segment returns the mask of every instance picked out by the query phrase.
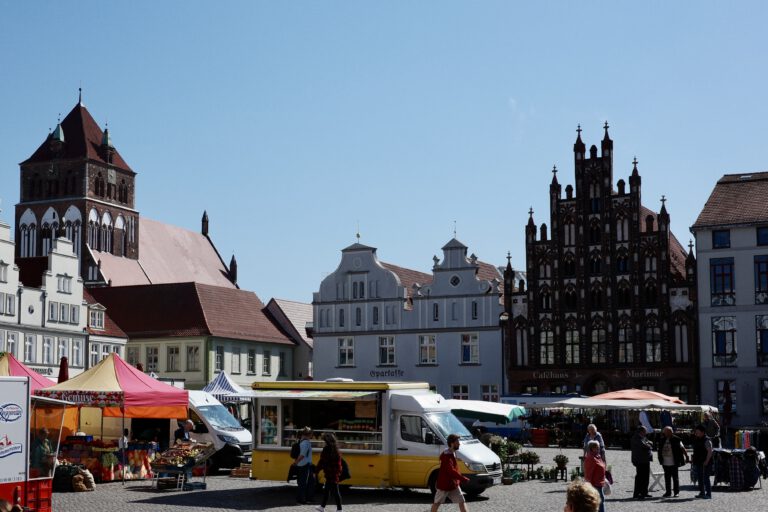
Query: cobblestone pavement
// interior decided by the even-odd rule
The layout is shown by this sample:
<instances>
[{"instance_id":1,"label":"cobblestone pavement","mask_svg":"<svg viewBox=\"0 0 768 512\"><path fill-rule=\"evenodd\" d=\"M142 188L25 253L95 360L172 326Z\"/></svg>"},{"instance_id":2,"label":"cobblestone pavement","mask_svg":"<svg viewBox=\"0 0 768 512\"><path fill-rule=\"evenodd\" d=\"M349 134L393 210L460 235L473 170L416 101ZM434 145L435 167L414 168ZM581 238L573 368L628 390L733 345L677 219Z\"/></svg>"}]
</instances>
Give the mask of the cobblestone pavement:
<instances>
[{"instance_id":1,"label":"cobblestone pavement","mask_svg":"<svg viewBox=\"0 0 768 512\"><path fill-rule=\"evenodd\" d=\"M289 512L313 512L315 505L295 505L296 486L281 482L252 481L248 479L216 476L207 478L207 489L187 492L151 490L147 482L99 484L95 493L56 493L53 498L54 512L81 512L85 510L103 510L113 512L211 512L215 510L231 511L272 509ZM691 484L687 466L681 473L681 493L679 498L662 499L663 489L652 493L654 497L643 501L632 501L634 469L629 462L629 451L609 450L607 454L608 463L613 466L613 474L616 481L613 495L606 500L606 511L645 512L651 504L655 512L677 511L760 512L768 510L768 481L763 481L764 488L745 492L731 493L721 487L714 488L712 501L695 499L696 491ZM505 486L493 487L467 504L470 512L524 511L529 512L558 512L563 510L565 483L536 480ZM402 512L424 512L430 509L430 496L427 490L388 490L353 488L343 492L344 512L362 512L374 507L381 511ZM553 466L552 458L560 451L552 448L536 449L545 467ZM577 462L580 451L572 449L562 450L570 458L569 469ZM447 504L441 507L441 511L459 511L456 505ZM661 467L655 461L652 465L652 472L661 471ZM327 508L332 512L334 505Z\"/></svg>"}]
</instances>

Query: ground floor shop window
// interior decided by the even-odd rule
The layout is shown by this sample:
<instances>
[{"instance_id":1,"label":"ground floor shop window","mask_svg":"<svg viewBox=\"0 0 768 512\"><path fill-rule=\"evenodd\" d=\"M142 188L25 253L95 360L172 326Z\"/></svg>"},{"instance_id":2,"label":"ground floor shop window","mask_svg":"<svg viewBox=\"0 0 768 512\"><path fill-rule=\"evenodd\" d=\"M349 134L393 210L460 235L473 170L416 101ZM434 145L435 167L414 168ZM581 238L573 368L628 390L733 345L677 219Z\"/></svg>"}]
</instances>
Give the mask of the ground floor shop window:
<instances>
[{"instance_id":1,"label":"ground floor shop window","mask_svg":"<svg viewBox=\"0 0 768 512\"><path fill-rule=\"evenodd\" d=\"M260 435L260 443L268 445L276 445L278 441L277 434L278 416L277 418L278 405L263 405L260 409L261 422Z\"/></svg>"}]
</instances>

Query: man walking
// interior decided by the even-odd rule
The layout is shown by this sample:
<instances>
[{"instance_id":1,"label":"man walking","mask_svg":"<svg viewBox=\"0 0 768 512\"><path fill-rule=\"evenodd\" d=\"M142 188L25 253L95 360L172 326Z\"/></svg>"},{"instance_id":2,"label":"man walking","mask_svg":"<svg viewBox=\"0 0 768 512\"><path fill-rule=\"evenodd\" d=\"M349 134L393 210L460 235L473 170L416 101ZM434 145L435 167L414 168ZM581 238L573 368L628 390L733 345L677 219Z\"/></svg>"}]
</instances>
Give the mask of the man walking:
<instances>
[{"instance_id":1,"label":"man walking","mask_svg":"<svg viewBox=\"0 0 768 512\"><path fill-rule=\"evenodd\" d=\"M441 504L445 502L446 498L450 498L452 502L458 504L461 512L467 512L465 500L460 488L461 483L470 480L459 472L455 452L459 450L460 446L459 436L455 434L450 434L447 438L447 447L440 456L440 467L436 484L436 491L432 507L430 512L436 512Z\"/></svg>"},{"instance_id":2,"label":"man walking","mask_svg":"<svg viewBox=\"0 0 768 512\"><path fill-rule=\"evenodd\" d=\"M649 496L648 491L650 475L650 463L653 459L652 450L652 444L646 437L647 432L646 427L641 425L637 429L631 440L631 462L636 468L636 472L633 497L635 499L642 500Z\"/></svg>"},{"instance_id":3,"label":"man walking","mask_svg":"<svg viewBox=\"0 0 768 512\"><path fill-rule=\"evenodd\" d=\"M665 493L662 497L670 497L674 491L674 497L678 497L679 493L679 481L678 468L689 461L688 454L679 437L674 435L672 428L667 426L662 430L663 438L659 446L658 453L659 461L663 467L665 480Z\"/></svg>"},{"instance_id":4,"label":"man walking","mask_svg":"<svg viewBox=\"0 0 768 512\"><path fill-rule=\"evenodd\" d=\"M691 462L693 471L698 483L699 489L699 494L695 496L698 498L711 499L711 485L709 477L709 465L712 459L713 453L712 443L706 435L706 429L704 425L697 425L694 430L693 447L693 454Z\"/></svg>"},{"instance_id":5,"label":"man walking","mask_svg":"<svg viewBox=\"0 0 768 512\"><path fill-rule=\"evenodd\" d=\"M312 447L311 443L312 429L307 426L301 432L301 440L299 444L299 454L294 463L297 469L297 481L298 487L297 502L300 504L305 504L312 499L314 491L314 476L312 470Z\"/></svg>"}]
</instances>

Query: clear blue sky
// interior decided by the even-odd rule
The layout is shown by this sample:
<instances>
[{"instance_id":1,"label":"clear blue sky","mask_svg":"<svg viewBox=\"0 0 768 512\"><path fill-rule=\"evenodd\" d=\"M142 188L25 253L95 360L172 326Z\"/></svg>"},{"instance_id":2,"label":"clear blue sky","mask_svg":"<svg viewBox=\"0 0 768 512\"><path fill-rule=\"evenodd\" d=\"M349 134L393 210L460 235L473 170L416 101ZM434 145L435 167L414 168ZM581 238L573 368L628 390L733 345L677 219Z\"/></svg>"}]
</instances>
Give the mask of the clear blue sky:
<instances>
[{"instance_id":1,"label":"clear blue sky","mask_svg":"<svg viewBox=\"0 0 768 512\"><path fill-rule=\"evenodd\" d=\"M234 251L239 261L239 283L265 300L274 297L310 302L322 278L337 267L341 249L354 242L358 220L363 243L378 247L381 260L427 272L457 222L459 239L483 260L501 265L510 249L515 267L524 266L524 225L531 205L538 223L547 221L550 169L557 164L562 185L573 181L572 150L577 122L582 124L586 145L599 144L605 119L615 142L615 180L629 176L633 156L638 155L645 205L658 210L660 195L667 195L673 230L685 245L690 227L721 174L768 169L768 75L765 2L372 2L356 1L190 2L16 2L0 0L0 153L2 220L13 222L12 205L18 202L18 163L30 155L62 115L74 107L81 82L86 106L101 125L108 121L114 144L137 173L137 205L141 215L198 231L203 210L210 214L212 238L227 261Z\"/></svg>"}]
</instances>

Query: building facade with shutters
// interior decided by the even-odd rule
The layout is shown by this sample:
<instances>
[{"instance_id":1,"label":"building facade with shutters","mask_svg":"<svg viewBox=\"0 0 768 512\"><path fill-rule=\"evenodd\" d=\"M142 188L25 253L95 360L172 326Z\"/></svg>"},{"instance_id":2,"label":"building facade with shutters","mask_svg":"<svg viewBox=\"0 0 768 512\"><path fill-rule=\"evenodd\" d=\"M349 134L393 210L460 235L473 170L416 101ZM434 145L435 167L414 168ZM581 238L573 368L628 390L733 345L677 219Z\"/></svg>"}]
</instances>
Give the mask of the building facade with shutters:
<instances>
[{"instance_id":1,"label":"building facade with shutters","mask_svg":"<svg viewBox=\"0 0 768 512\"><path fill-rule=\"evenodd\" d=\"M703 402L719 406L722 421L735 425L757 425L768 420L768 208L764 199L768 196L768 172L725 175L719 180L691 229L696 239L698 273L701 392Z\"/></svg>"},{"instance_id":2,"label":"building facade with shutters","mask_svg":"<svg viewBox=\"0 0 768 512\"><path fill-rule=\"evenodd\" d=\"M339 267L323 280L313 299L314 348L313 353L314 377L319 380L337 377L368 381L428 381L434 390L447 397L498 401L502 386L501 341L500 316L503 311L501 300L501 273L496 267L478 260L474 254L467 256L467 247L454 238L443 247L443 258L434 257L431 275L379 261L375 248L356 243L344 249Z\"/></svg>"},{"instance_id":3,"label":"building facade with shutters","mask_svg":"<svg viewBox=\"0 0 768 512\"><path fill-rule=\"evenodd\" d=\"M574 185L560 186L556 168L549 188L549 222L536 226L532 209L525 229L527 286L512 293L512 267L508 266L505 278L507 323L504 356L511 393L580 393L590 395L612 390L634 387L648 389L678 396L686 401L697 399L697 361L696 357L695 262L670 231L670 218L662 197L660 212L656 213L644 207L641 201L641 181L636 159L627 183L623 178L614 183L613 164L613 145L606 123L600 156L594 144L588 152L579 132L574 147Z\"/></svg>"}]
</instances>

